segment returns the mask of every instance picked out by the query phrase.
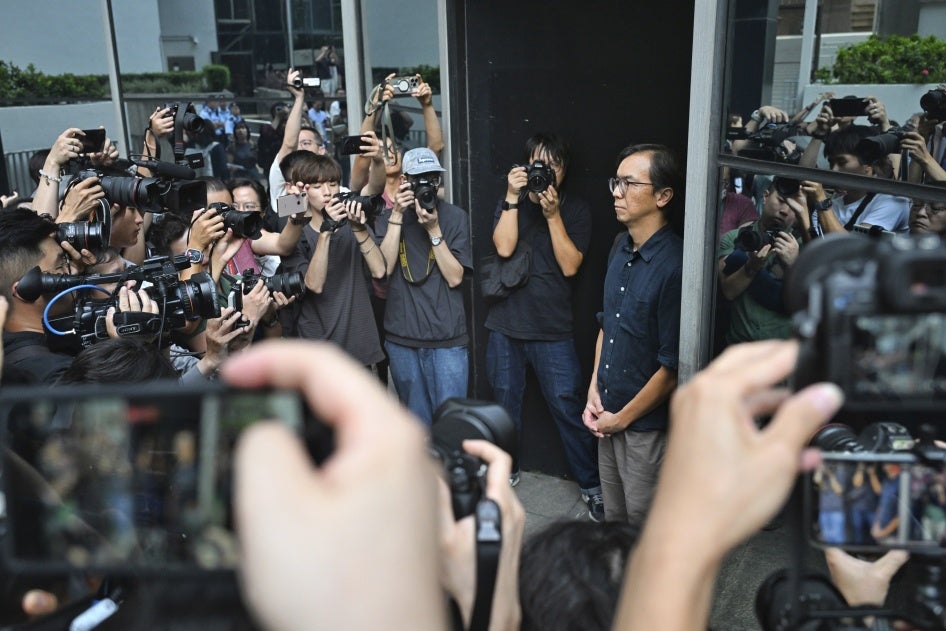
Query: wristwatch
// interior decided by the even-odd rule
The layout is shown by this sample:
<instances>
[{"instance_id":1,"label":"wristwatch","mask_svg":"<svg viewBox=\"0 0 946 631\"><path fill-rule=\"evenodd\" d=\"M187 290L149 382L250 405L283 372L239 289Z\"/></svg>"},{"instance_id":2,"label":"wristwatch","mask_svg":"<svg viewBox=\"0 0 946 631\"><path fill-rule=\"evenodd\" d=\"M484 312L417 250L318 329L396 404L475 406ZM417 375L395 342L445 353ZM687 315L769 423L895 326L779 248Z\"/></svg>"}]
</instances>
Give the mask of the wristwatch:
<instances>
[{"instance_id":1,"label":"wristwatch","mask_svg":"<svg viewBox=\"0 0 946 631\"><path fill-rule=\"evenodd\" d=\"M435 247L439 245L443 242L443 240L442 236L433 236L435 237L431 237L430 241L432 246Z\"/></svg>"},{"instance_id":2,"label":"wristwatch","mask_svg":"<svg viewBox=\"0 0 946 631\"><path fill-rule=\"evenodd\" d=\"M511 204L504 200L501 203L501 209L505 211L505 210L516 209L518 208L518 203L516 202Z\"/></svg>"},{"instance_id":3,"label":"wristwatch","mask_svg":"<svg viewBox=\"0 0 946 631\"><path fill-rule=\"evenodd\" d=\"M829 198L824 199L818 202L814 205L814 209L820 212L822 212L832 208L833 204L833 200Z\"/></svg>"},{"instance_id":4,"label":"wristwatch","mask_svg":"<svg viewBox=\"0 0 946 631\"><path fill-rule=\"evenodd\" d=\"M192 265L195 264L203 264L205 259L204 253L200 250L189 248L185 252L190 261Z\"/></svg>"}]
</instances>

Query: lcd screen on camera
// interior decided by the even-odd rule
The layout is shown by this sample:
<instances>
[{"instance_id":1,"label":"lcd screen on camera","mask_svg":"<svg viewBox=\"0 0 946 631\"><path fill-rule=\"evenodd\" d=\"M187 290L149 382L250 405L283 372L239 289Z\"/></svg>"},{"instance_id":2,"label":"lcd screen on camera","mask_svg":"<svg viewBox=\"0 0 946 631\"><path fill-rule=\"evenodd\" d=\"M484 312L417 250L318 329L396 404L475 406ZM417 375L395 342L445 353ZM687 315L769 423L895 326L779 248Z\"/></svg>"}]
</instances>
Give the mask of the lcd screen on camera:
<instances>
[{"instance_id":1,"label":"lcd screen on camera","mask_svg":"<svg viewBox=\"0 0 946 631\"><path fill-rule=\"evenodd\" d=\"M297 393L229 391L220 388L211 393L110 395L76 399L48 398L14 404L9 410L3 475L8 521L5 557L19 567L54 569L60 567L130 570L231 569L237 564L237 543L233 530L231 469L234 446L242 429L260 419L281 419L297 429L302 425L302 409Z\"/></svg>"},{"instance_id":2,"label":"lcd screen on camera","mask_svg":"<svg viewBox=\"0 0 946 631\"><path fill-rule=\"evenodd\" d=\"M942 549L946 538L946 472L913 461L911 456L867 454L824 454L824 461L810 477L811 490L808 511L811 540L819 545L844 547L853 550L878 551L890 548L905 548Z\"/></svg>"},{"instance_id":3,"label":"lcd screen on camera","mask_svg":"<svg viewBox=\"0 0 946 631\"><path fill-rule=\"evenodd\" d=\"M918 398L933 399L946 398L946 313L920 313L913 314L854 316L851 325L851 389L854 394L875 397Z\"/></svg>"}]
</instances>

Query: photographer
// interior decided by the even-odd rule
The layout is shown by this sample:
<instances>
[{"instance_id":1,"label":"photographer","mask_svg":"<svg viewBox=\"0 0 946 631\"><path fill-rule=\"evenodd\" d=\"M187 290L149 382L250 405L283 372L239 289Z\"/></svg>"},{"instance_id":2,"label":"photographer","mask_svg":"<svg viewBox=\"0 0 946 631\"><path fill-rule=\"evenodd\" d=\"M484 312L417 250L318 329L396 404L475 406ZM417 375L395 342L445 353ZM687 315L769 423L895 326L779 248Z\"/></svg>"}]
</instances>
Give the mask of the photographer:
<instances>
[{"instance_id":1,"label":"photographer","mask_svg":"<svg viewBox=\"0 0 946 631\"><path fill-rule=\"evenodd\" d=\"M118 157L118 152L107 138L104 146L101 151L88 154L83 152L81 138L85 136L83 130L76 128L69 128L59 136L47 156L42 169L39 170L40 180L33 201L33 209L38 214L46 214L55 219L59 212L59 202L60 184L63 178L63 169L72 161L86 156L94 166L106 166L114 162Z\"/></svg>"},{"instance_id":2,"label":"photographer","mask_svg":"<svg viewBox=\"0 0 946 631\"><path fill-rule=\"evenodd\" d=\"M786 273L796 260L800 246L800 239L793 234L796 226L804 226L808 218L807 203L797 181L777 177L763 194L763 211L758 221L727 233L720 239L719 258L719 284L724 298L732 303L732 318L726 337L726 344L776 338L788 338L791 334L791 321L782 301L782 288Z\"/></svg>"},{"instance_id":3,"label":"photographer","mask_svg":"<svg viewBox=\"0 0 946 631\"><path fill-rule=\"evenodd\" d=\"M851 230L856 224L869 224L894 232L904 232L908 229L909 211L909 199L902 197L853 189L844 191L843 196L834 198L831 204L819 212L820 226L825 233ZM866 154L861 141L876 134L870 127L851 124L827 135L824 146L824 153L834 171L873 177L890 177L890 164L885 156L878 158ZM820 184L816 184L810 192L809 200L816 205L828 199Z\"/></svg>"},{"instance_id":4,"label":"photographer","mask_svg":"<svg viewBox=\"0 0 946 631\"><path fill-rule=\"evenodd\" d=\"M290 308L280 311L280 319L285 336L332 341L344 349L365 366L372 366L383 358L369 299L370 285L369 278L382 278L385 273L385 262L380 250L375 244L360 204L338 198L341 167L332 159L324 155L300 155L293 163L288 175L296 185L291 192L305 193L307 201L306 216L291 218L302 230L302 237L291 255L283 259L283 273L302 272L308 292Z\"/></svg>"},{"instance_id":5,"label":"photographer","mask_svg":"<svg viewBox=\"0 0 946 631\"><path fill-rule=\"evenodd\" d=\"M929 201L914 198L911 202L909 225L910 234L933 233L942 235L946 234L946 203L941 202Z\"/></svg>"},{"instance_id":6,"label":"photographer","mask_svg":"<svg viewBox=\"0 0 946 631\"><path fill-rule=\"evenodd\" d=\"M946 142L944 142L944 127L946 127L946 86L940 85L922 97L920 103L924 111L916 118L915 131L908 132L902 141L902 147L909 151L910 162L909 177L910 182L946 182Z\"/></svg>"},{"instance_id":7,"label":"photographer","mask_svg":"<svg viewBox=\"0 0 946 631\"><path fill-rule=\"evenodd\" d=\"M551 175L549 185L539 193L528 190L527 167L515 166L508 172L504 196L494 210L493 241L498 257L506 260L531 253L531 263L522 283L489 307L485 325L490 332L487 344L487 374L495 400L507 408L521 434L521 414L527 364L534 368L544 398L561 436L569 469L578 483L593 519L603 519L596 441L580 422L584 398L580 366L575 348L572 309L572 278L577 274L591 241L591 215L588 203L565 191L565 180L570 164L568 147L563 139L553 134L537 134L526 140L524 155L530 166L540 161ZM511 476L512 484L519 483L518 467Z\"/></svg>"},{"instance_id":8,"label":"photographer","mask_svg":"<svg viewBox=\"0 0 946 631\"><path fill-rule=\"evenodd\" d=\"M30 383L52 384L73 361L69 355L53 352L47 346L43 323L43 312L47 304L47 298L42 296L34 301L28 301L19 296L17 288L22 277L37 265L44 272L57 274L71 273L70 258L54 238L56 227L52 222L27 209L10 209L0 212L0 292L10 305L3 331L3 345L7 369L12 368Z\"/></svg>"},{"instance_id":9,"label":"photographer","mask_svg":"<svg viewBox=\"0 0 946 631\"><path fill-rule=\"evenodd\" d=\"M460 208L440 200L437 193L444 170L431 149L422 148L409 150L403 157L404 176L393 208L378 217L376 231L389 282L384 322L385 346L395 386L401 401L429 426L435 409L448 398L467 396L469 367L468 363L466 317L460 285L466 270L472 270L472 252L467 214Z\"/></svg>"}]
</instances>

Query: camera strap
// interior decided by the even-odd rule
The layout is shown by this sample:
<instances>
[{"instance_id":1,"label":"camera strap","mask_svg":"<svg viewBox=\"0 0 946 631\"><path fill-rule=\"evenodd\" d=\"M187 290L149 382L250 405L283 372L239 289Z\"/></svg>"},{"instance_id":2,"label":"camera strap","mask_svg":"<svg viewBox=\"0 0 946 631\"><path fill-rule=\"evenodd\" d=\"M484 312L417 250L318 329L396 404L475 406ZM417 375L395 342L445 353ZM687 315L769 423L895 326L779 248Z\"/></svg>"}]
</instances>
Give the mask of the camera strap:
<instances>
[{"instance_id":1,"label":"camera strap","mask_svg":"<svg viewBox=\"0 0 946 631\"><path fill-rule=\"evenodd\" d=\"M476 532L476 591L469 631L487 631L489 626L502 545L501 510L495 501L485 497L477 503L475 514Z\"/></svg>"},{"instance_id":2,"label":"camera strap","mask_svg":"<svg viewBox=\"0 0 946 631\"><path fill-rule=\"evenodd\" d=\"M859 218L876 194L872 192L871 193L867 193L858 206L854 213L844 227L846 231L851 231L857 223Z\"/></svg>"}]
</instances>

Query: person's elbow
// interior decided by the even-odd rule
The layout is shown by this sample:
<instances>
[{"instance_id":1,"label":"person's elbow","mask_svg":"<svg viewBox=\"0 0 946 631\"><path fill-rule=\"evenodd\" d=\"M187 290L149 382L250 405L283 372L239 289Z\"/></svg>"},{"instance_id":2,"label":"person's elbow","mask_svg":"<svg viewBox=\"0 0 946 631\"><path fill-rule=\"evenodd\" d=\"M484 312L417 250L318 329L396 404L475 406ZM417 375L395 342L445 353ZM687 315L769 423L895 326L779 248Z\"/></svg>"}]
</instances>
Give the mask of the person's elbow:
<instances>
[{"instance_id":1,"label":"person's elbow","mask_svg":"<svg viewBox=\"0 0 946 631\"><path fill-rule=\"evenodd\" d=\"M384 279L388 276L389 272L385 266L377 266L376 268L371 270L371 274L372 278L376 280L380 280Z\"/></svg>"},{"instance_id":2,"label":"person's elbow","mask_svg":"<svg viewBox=\"0 0 946 631\"><path fill-rule=\"evenodd\" d=\"M307 290L315 294L320 295L323 293L324 285L324 281L317 282L316 280L306 277L305 280L305 285Z\"/></svg>"}]
</instances>

